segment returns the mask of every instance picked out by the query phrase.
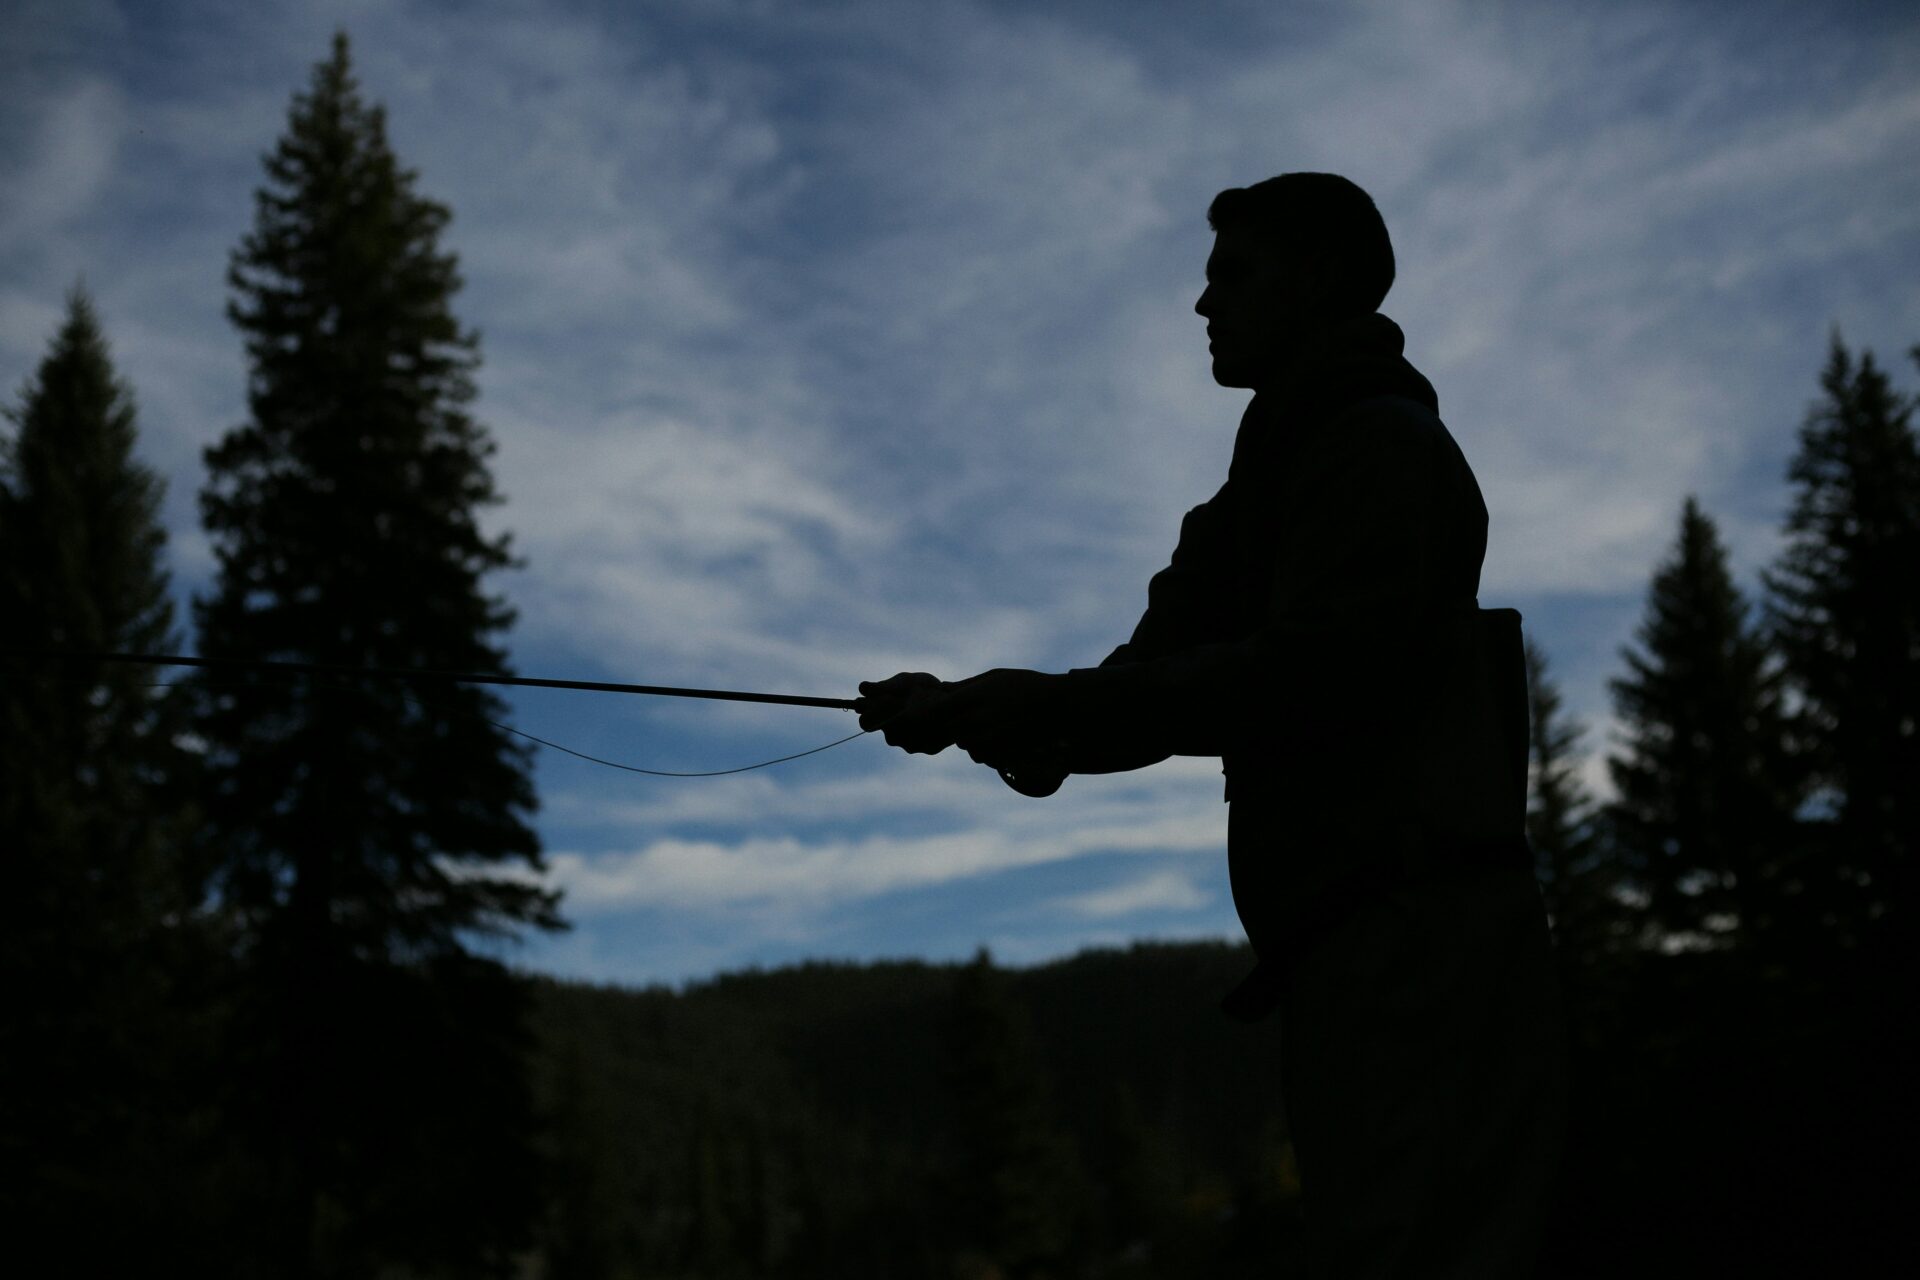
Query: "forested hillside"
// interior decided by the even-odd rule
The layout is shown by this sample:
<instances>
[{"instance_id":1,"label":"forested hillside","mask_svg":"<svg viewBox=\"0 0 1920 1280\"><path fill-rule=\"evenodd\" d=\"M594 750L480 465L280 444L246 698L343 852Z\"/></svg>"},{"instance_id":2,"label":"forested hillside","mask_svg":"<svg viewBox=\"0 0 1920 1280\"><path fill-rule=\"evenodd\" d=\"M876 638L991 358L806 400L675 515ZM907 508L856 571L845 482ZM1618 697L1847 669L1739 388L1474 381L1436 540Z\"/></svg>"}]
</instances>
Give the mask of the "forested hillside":
<instances>
[{"instance_id":1,"label":"forested hillside","mask_svg":"<svg viewBox=\"0 0 1920 1280\"><path fill-rule=\"evenodd\" d=\"M1222 1016L1216 1002L1252 963L1246 949L1218 944L1140 945L1124 952L1098 950L1034 970L999 970L983 955L967 966L826 964L725 976L681 994L538 982L537 1021L545 1043L538 1089L553 1121L555 1189L548 1261L554 1275L932 1275L1061 1272L1170 1276L1268 1273L1288 1256L1297 1189L1280 1102L1276 1025L1243 1026Z\"/></svg>"}]
</instances>

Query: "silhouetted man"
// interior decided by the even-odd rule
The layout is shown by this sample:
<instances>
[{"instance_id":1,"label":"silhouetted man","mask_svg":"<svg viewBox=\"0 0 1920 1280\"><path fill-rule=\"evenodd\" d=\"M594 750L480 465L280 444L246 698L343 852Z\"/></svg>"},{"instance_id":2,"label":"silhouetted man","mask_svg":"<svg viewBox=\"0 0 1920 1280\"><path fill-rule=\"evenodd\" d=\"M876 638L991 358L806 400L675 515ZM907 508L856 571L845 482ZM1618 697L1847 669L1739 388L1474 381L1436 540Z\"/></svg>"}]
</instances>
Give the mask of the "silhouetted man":
<instances>
[{"instance_id":1,"label":"silhouetted man","mask_svg":"<svg viewBox=\"0 0 1920 1280\"><path fill-rule=\"evenodd\" d=\"M1222 757L1229 808L1229 867L1234 900L1259 964L1223 1004L1237 1018L1282 1017L1286 1100L1316 1264L1325 1275L1506 1277L1530 1273L1561 1126L1559 1033L1544 915L1524 835L1527 719L1517 614L1476 604L1488 516L1473 474L1440 418L1432 385L1402 357L1402 331L1376 310L1394 278L1393 252L1381 215L1363 190L1334 174L1292 173L1218 195L1208 211L1217 236L1196 310L1206 320L1215 381L1252 390L1224 486L1184 518L1171 563L1150 581L1147 609L1131 637L1096 668L1056 674L1000 669L949 685L921 672L863 685L862 723L911 753L957 745L1028 795L1050 795L1068 775L1140 768L1176 754Z\"/></svg>"}]
</instances>

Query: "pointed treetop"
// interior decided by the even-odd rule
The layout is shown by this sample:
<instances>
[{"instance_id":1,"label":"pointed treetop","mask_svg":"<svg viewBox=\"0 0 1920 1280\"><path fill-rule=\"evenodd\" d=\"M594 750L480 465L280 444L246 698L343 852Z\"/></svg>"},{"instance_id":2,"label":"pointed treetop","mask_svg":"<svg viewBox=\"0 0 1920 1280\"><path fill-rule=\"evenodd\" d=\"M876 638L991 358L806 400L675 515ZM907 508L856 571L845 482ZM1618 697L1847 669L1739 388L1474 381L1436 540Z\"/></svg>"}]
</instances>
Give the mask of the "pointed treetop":
<instances>
[{"instance_id":1,"label":"pointed treetop","mask_svg":"<svg viewBox=\"0 0 1920 1280\"><path fill-rule=\"evenodd\" d=\"M349 36L344 28L338 28L331 37L329 56L314 65L311 75L311 87L308 93L296 96L312 101L351 103L355 106L361 105L358 82L353 73Z\"/></svg>"},{"instance_id":2,"label":"pointed treetop","mask_svg":"<svg viewBox=\"0 0 1920 1280\"><path fill-rule=\"evenodd\" d=\"M43 380L50 368L107 358L107 347L96 307L82 277L77 277L66 293L65 310L61 322L49 338L38 377Z\"/></svg>"},{"instance_id":3,"label":"pointed treetop","mask_svg":"<svg viewBox=\"0 0 1920 1280\"><path fill-rule=\"evenodd\" d=\"M1917 399L1896 391L1869 351L1850 355L1836 331L1819 382L1824 393L1807 411L1787 475L1794 488L1782 553L1765 574L1769 631L1796 687L1798 745L1836 807L1841 832L1828 886L1833 917L1887 937L1897 936L1890 905L1902 900L1896 885L1920 840L1920 809L1911 780L1920 772L1920 563L1920 439L1913 422Z\"/></svg>"},{"instance_id":4,"label":"pointed treetop","mask_svg":"<svg viewBox=\"0 0 1920 1280\"><path fill-rule=\"evenodd\" d=\"M111 649L128 642L157 643L169 634L171 608L163 559L165 536L157 517L165 486L136 456L136 412L131 389L116 373L96 309L83 283L76 282L67 295L66 312L39 365L3 414L15 430L0 437L0 539L6 543L3 572L34 627L34 644L50 648Z\"/></svg>"},{"instance_id":5,"label":"pointed treetop","mask_svg":"<svg viewBox=\"0 0 1920 1280\"><path fill-rule=\"evenodd\" d=\"M97 312L83 275L79 275L66 293L66 317L54 340L55 345L71 347L104 341Z\"/></svg>"},{"instance_id":6,"label":"pointed treetop","mask_svg":"<svg viewBox=\"0 0 1920 1280\"><path fill-rule=\"evenodd\" d=\"M18 429L5 443L0 468L24 496L49 482L56 466L63 484L77 487L75 501L82 500L87 485L97 482L117 488L122 469L131 466L130 476L144 493L158 484L131 460L135 412L131 389L115 373L98 314L82 280L68 291L65 317L50 340L41 363L20 389L18 404L5 407L3 416Z\"/></svg>"}]
</instances>

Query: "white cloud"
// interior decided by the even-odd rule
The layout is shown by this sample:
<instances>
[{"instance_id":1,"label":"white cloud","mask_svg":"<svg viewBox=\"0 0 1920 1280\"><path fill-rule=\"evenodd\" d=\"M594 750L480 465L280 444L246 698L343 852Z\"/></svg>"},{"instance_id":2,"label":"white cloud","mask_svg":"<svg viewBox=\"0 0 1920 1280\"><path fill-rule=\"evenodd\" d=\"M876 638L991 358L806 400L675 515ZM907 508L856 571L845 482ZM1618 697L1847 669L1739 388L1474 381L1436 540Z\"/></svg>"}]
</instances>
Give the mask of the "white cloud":
<instances>
[{"instance_id":1,"label":"white cloud","mask_svg":"<svg viewBox=\"0 0 1920 1280\"><path fill-rule=\"evenodd\" d=\"M652 681L834 691L895 670L1090 663L1127 632L1186 509L1220 481L1243 397L1211 385L1192 311L1213 191L1285 169L1334 168L1372 189L1393 227L1403 275L1388 302L1479 475L1493 514L1484 596L1617 600L1640 590L1689 489L1719 515L1743 564L1765 553L1776 494L1751 482L1788 448L1832 319L1898 350L1920 333L1920 296L1910 291L1920 182L1902 147L1920 120L1910 22L1868 58L1862 29L1833 24L1782 40L1710 25L1683 7L1627 4L1598 15L1425 2L1220 13L1160 41L1100 16L967 3L682 9L484 4L455 23L427 7L354 7L349 16L363 85L387 106L396 151L457 215L448 236L469 282L455 309L485 337L478 416L496 430L505 507L491 513L531 564L500 582L523 610L514 641L523 666L587 663ZM169 473L177 565L204 574L207 549L193 527L200 449L242 413L238 340L221 317L225 255L246 225L258 164L337 16L290 4L218 27L181 7L169 59L73 4L24 19L0 137L0 355L16 380L39 355L73 276L86 271L142 408L143 450ZM549 794L545 821L568 831L555 873L596 919L646 903L763 910L754 929L797 928L778 905L853 901L1089 852L1139 830L1183 848L1220 848L1224 816L1213 766L1186 761L1131 780L1077 780L1046 805L1010 801L989 774L850 746L802 774L665 786L612 784ZM755 712L661 707L650 714L704 751L732 752ZM1571 634L1569 705L1591 717L1609 637ZM1589 613L1624 634L1631 609ZM1087 919L1120 897L1079 896Z\"/></svg>"},{"instance_id":2,"label":"white cloud","mask_svg":"<svg viewBox=\"0 0 1920 1280\"><path fill-rule=\"evenodd\" d=\"M18 290L0 291L0 351L5 353L11 365L24 369L36 365L64 318L64 305L59 294L48 295Z\"/></svg>"},{"instance_id":3,"label":"white cloud","mask_svg":"<svg viewBox=\"0 0 1920 1280\"><path fill-rule=\"evenodd\" d=\"M1075 777L1056 796L1040 803L1014 797L994 775L953 751L934 758L908 757L886 746L875 735L841 749L866 753L857 767L844 775L798 780L773 772L736 776L706 784L641 784L630 788L608 785L604 773L586 774L588 786L563 788L548 797L548 812L569 823L641 833L715 824L742 827L749 822L774 829L837 822L889 822L903 818L944 829L998 826L1009 840L1056 835L1086 827L1113 827L1170 816L1216 829L1218 846L1224 848L1225 815L1219 761L1196 757L1172 759L1143 772L1105 777Z\"/></svg>"},{"instance_id":4,"label":"white cloud","mask_svg":"<svg viewBox=\"0 0 1920 1280\"><path fill-rule=\"evenodd\" d=\"M126 110L120 91L110 81L87 75L64 86L44 102L32 124L31 137L18 156L0 171L0 241L30 242L65 227L83 213L90 212L113 175L120 145L127 127Z\"/></svg>"},{"instance_id":5,"label":"white cloud","mask_svg":"<svg viewBox=\"0 0 1920 1280\"><path fill-rule=\"evenodd\" d=\"M1113 919L1151 911L1184 910L1206 905L1210 900L1188 877L1174 871L1163 871L1109 887L1058 899L1057 905L1072 913L1092 919Z\"/></svg>"},{"instance_id":6,"label":"white cloud","mask_svg":"<svg viewBox=\"0 0 1920 1280\"><path fill-rule=\"evenodd\" d=\"M797 533L816 532L836 541L874 544L887 532L881 522L855 510L807 470L809 460L784 456L786 443L767 432L757 437L625 413L603 423L589 436L543 431L519 474L529 511L516 525L538 540L624 552L649 539L669 544L673 551L723 560L767 552L792 542Z\"/></svg>"},{"instance_id":7,"label":"white cloud","mask_svg":"<svg viewBox=\"0 0 1920 1280\"><path fill-rule=\"evenodd\" d=\"M912 837L872 836L811 841L793 837L752 838L735 842L662 838L629 853L553 853L549 859L553 881L563 888L571 910L586 914L641 907L697 907L748 902L814 906L912 888L922 888L1033 865L1056 862L1094 852L1201 851L1217 849L1221 832L1212 824L1177 817L1115 827L1090 827L1020 840L989 827Z\"/></svg>"}]
</instances>

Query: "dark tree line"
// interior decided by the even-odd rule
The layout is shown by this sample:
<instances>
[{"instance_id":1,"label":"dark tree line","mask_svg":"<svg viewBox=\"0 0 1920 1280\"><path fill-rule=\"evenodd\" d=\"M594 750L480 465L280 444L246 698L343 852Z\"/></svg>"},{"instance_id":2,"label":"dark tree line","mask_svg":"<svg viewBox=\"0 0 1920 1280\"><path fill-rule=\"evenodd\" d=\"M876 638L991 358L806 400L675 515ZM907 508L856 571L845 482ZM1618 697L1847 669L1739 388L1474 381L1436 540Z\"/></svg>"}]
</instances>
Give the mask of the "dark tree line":
<instances>
[{"instance_id":1,"label":"dark tree line","mask_svg":"<svg viewBox=\"0 0 1920 1280\"><path fill-rule=\"evenodd\" d=\"M1735 583L1716 525L1691 495L1683 504L1675 543L1652 577L1642 623L1621 656L1626 672L1609 683L1621 735L1604 759L1614 795L1598 804L1581 781L1583 727L1567 719L1544 652L1530 643L1527 657L1534 724L1529 832L1564 956L1582 970L1599 968L1606 956L1641 951L1732 951L1776 963L1846 964L1846 956L1888 958L1909 934L1911 855L1920 837L1920 540L1920 454L1912 421L1916 400L1896 393L1869 352L1856 359L1836 338L1789 472L1794 487L1783 552L1761 575L1764 591L1758 610Z\"/></svg>"},{"instance_id":2,"label":"dark tree line","mask_svg":"<svg viewBox=\"0 0 1920 1280\"><path fill-rule=\"evenodd\" d=\"M558 925L553 895L503 872L540 864L527 750L491 724L505 714L495 694L467 686L438 687L424 704L395 683L213 679L197 681L214 876L211 887L234 927L233 947L246 978L232 1009L232 1035L246 1057L231 1079L230 1112L243 1118L249 1156L268 1172L255 1186L254 1246L288 1272L363 1274L379 1259L476 1266L523 1246L534 1203L518 984L470 947L474 935ZM511 562L506 538L482 534L477 515L499 500L485 463L493 444L469 414L477 343L449 310L459 279L454 258L437 246L449 212L418 194L386 143L383 113L360 100L343 36L294 105L256 198L254 227L232 257L230 318L246 340L250 418L209 449L201 510L219 565L213 593L195 603L200 649L211 657L506 673L506 653L496 640L513 616L482 580Z\"/></svg>"},{"instance_id":3,"label":"dark tree line","mask_svg":"<svg viewBox=\"0 0 1920 1280\"><path fill-rule=\"evenodd\" d=\"M682 995L585 989L514 976L474 946L479 937L561 927L555 899L523 874L541 867L528 762L486 692L214 675L162 685L150 671L38 656L196 646L210 656L505 672L512 611L486 584L514 558L479 519L495 503L488 432L471 414L478 343L451 311L460 275L439 240L450 216L395 158L340 39L294 102L230 269L231 316L248 352L248 417L208 449L200 510L218 567L183 636L170 602L158 478L136 459L135 405L80 288L0 440L0 843L8 857L0 951L14 980L0 1029L0 1212L17 1254L63 1258L67 1272L318 1276L1199 1276L1272 1274L1289 1264L1298 1201L1271 1030L1226 1023L1211 1004L1247 964L1235 947L1143 947L1011 974L989 963L808 968L719 979ZM1912 853L1920 843L1920 470L1911 397L1836 339L1792 461L1784 548L1751 595L1737 585L1714 520L1690 497L1611 690L1620 736L1602 748L1609 795L1584 786L1589 754L1536 645L1527 650L1534 728L1530 829L1575 1036L1575 1131L1550 1258L1555 1274L1858 1273L1885 1245L1900 1205L1876 1154L1911 1144Z\"/></svg>"},{"instance_id":4,"label":"dark tree line","mask_svg":"<svg viewBox=\"0 0 1920 1280\"><path fill-rule=\"evenodd\" d=\"M984 953L967 964L814 965L721 977L677 994L540 982L541 1088L556 1110L551 1140L567 1166L555 1189L544 1260L554 1277L641 1276L947 1277L1034 1276L1218 1277L1282 1274L1297 1257L1298 1183L1272 1078L1279 1069L1278 1027L1229 1022L1215 1004L1251 963L1245 947L1201 942L1090 952L1034 970L1001 970Z\"/></svg>"},{"instance_id":5,"label":"dark tree line","mask_svg":"<svg viewBox=\"0 0 1920 1280\"><path fill-rule=\"evenodd\" d=\"M517 873L541 868L527 751L498 730L499 699L464 686L409 693L390 685L211 673L158 689L150 669L45 658L98 651L177 651L154 476L134 459L134 403L115 375L90 301L76 290L64 325L13 414L0 493L0 561L12 667L0 689L0 812L11 871L4 936L9 975L30 975L4 1021L4 1132L8 1232L21 1254L63 1259L68 1274L175 1270L240 1275L506 1274L542 1212L527 986L474 947L479 937L560 926L555 896ZM193 602L194 635L204 656L504 673L510 609L483 581L512 563L507 538L483 533L478 516L496 502L487 431L469 415L478 344L450 310L460 276L438 241L449 217L392 155L381 110L361 99L342 35L293 104L256 196L254 226L231 257L229 314L247 347L249 417L207 450L201 513L218 565L211 591Z\"/></svg>"},{"instance_id":6,"label":"dark tree line","mask_svg":"<svg viewBox=\"0 0 1920 1280\"><path fill-rule=\"evenodd\" d=\"M0 1144L10 1175L0 1181L0 1210L15 1239L83 1240L117 1251L121 1232L151 1242L167 1242L196 1169L198 1109L176 1066L153 1052L185 1027L203 1032L199 983L210 943L199 924L198 866L183 854L193 824L193 759L179 744L191 710L177 693L152 690L146 673L126 668L32 676L16 667L0 685L0 848L4 848L7 889L0 897L0 942L9 993L0 1024ZM177 638L156 515L163 486L135 457L135 409L130 390L115 375L94 308L77 288L43 362L21 389L0 454L0 610L10 651L170 648Z\"/></svg>"},{"instance_id":7,"label":"dark tree line","mask_svg":"<svg viewBox=\"0 0 1920 1280\"><path fill-rule=\"evenodd\" d=\"M1714 521L1688 497L1671 551L1652 577L1643 620L1610 687L1620 735L1604 759L1614 794L1599 804L1579 781L1581 727L1568 721L1539 649L1528 651L1534 720L1531 826L1577 1043L1577 1133L1556 1260L1566 1274L1644 1273L1647 1256L1680 1275L1744 1260L1761 1267L1863 1265L1887 1244L1893 1197L1873 1152L1914 1137L1912 1093L1899 1064L1911 1062L1912 870L1920 792L1920 453L1912 420L1917 399L1895 392L1869 352L1856 357L1835 338L1788 474L1793 491L1780 556L1762 571L1759 608L1736 585ZM1632 1229L1609 1236L1599 1222L1626 1222Z\"/></svg>"}]
</instances>

